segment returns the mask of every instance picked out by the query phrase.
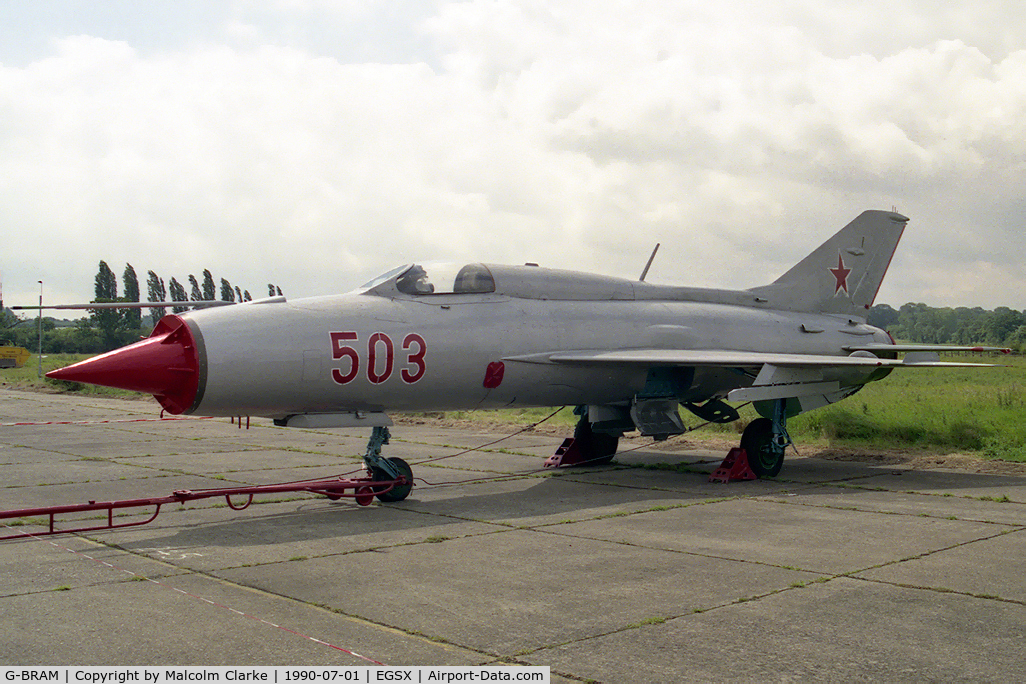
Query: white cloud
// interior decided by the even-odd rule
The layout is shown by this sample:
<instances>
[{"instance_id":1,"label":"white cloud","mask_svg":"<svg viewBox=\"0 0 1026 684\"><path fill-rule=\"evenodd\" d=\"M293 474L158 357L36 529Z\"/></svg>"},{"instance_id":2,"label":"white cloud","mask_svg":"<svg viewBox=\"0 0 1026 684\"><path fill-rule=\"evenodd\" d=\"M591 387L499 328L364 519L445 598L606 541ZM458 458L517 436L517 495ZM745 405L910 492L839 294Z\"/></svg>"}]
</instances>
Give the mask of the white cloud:
<instances>
[{"instance_id":1,"label":"white cloud","mask_svg":"<svg viewBox=\"0 0 1026 684\"><path fill-rule=\"evenodd\" d=\"M881 295L882 301L1026 307L1021 268L1022 175L1026 167L1026 50L1014 50L1024 22L983 3L954 11L940 3L927 14L920 3L744 3L742 12L733 3L564 3L495 1L441 4L433 19L405 23L382 4L304 2L290 12L273 4L247 3L219 29L230 43L188 41L161 53L94 36L61 37L48 57L0 69L0 229L13 238L3 260L9 302L31 297L40 276L62 296L88 298L99 258L120 273L124 263L181 279L204 268L260 294L269 279L294 296L345 290L397 263L424 257L526 262L636 276L655 242L664 243L649 279L741 288L769 281L864 208L897 206L914 218ZM356 18L381 36L414 36L430 48L417 60L355 61L302 41L303 22L352 22ZM266 20L288 15L288 41ZM380 51L407 54L397 43Z\"/></svg>"}]
</instances>

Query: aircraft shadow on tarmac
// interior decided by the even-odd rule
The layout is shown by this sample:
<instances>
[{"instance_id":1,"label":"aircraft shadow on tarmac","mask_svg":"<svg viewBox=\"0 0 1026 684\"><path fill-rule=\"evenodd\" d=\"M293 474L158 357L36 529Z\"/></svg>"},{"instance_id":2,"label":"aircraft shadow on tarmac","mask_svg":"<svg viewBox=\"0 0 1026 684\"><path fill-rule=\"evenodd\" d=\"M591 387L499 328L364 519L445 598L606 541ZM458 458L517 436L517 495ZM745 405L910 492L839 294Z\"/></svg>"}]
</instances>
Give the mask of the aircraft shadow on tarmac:
<instances>
[{"instance_id":1,"label":"aircraft shadow on tarmac","mask_svg":"<svg viewBox=\"0 0 1026 684\"><path fill-rule=\"evenodd\" d=\"M589 484L562 478L522 478L477 484L474 488L486 487L488 492L474 493L459 487L415 488L409 499L401 503L360 507L350 500L330 502L325 499L312 499L276 505L292 507L289 511L265 515L237 514L220 509L206 515L224 516L223 520L194 523L182 516L182 527L172 534L122 543L126 548L137 547L254 546L329 539L366 538L369 545L394 542L396 536L429 528L433 534L444 534L445 527L478 523L504 527L547 524L622 512L634 512L661 506L719 498L723 494L714 488L704 494L675 490L658 490ZM697 483L704 481L705 476L666 473L674 478L687 477ZM204 513L198 510L179 514L198 517Z\"/></svg>"},{"instance_id":2,"label":"aircraft shadow on tarmac","mask_svg":"<svg viewBox=\"0 0 1026 684\"><path fill-rule=\"evenodd\" d=\"M410 498L401 503L360 507L350 500L331 502L320 498L271 505L289 507L289 511L254 515L261 505L240 515L221 509L205 509L182 513L182 526L172 534L124 543L124 547L242 547L336 539L354 549L424 540L423 532L444 536L446 527L474 524L508 527L528 527L646 511L663 507L706 503L727 499L799 495L808 502L841 494L854 504L881 495L920 496L924 501L944 496L986 502L1026 503L1026 477L970 473L947 470L909 470L889 465L807 458L794 460L780 478L725 484L708 483L708 464L686 472L616 466L589 470L572 470L556 477L523 477L449 487L415 487ZM210 516L225 516L213 522Z\"/></svg>"}]
</instances>

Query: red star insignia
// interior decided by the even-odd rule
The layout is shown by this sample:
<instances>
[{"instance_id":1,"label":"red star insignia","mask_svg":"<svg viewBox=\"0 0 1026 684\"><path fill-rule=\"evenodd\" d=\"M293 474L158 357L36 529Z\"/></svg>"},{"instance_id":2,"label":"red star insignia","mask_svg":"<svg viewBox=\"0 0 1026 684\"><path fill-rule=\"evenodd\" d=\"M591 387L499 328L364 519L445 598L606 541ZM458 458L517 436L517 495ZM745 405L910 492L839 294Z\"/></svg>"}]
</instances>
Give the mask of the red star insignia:
<instances>
[{"instance_id":1,"label":"red star insignia","mask_svg":"<svg viewBox=\"0 0 1026 684\"><path fill-rule=\"evenodd\" d=\"M836 280L835 294L842 289L848 294L850 294L848 289L847 278L851 271L851 269L845 267L842 257L839 253L838 258L838 264L837 268L828 269L834 276Z\"/></svg>"}]
</instances>

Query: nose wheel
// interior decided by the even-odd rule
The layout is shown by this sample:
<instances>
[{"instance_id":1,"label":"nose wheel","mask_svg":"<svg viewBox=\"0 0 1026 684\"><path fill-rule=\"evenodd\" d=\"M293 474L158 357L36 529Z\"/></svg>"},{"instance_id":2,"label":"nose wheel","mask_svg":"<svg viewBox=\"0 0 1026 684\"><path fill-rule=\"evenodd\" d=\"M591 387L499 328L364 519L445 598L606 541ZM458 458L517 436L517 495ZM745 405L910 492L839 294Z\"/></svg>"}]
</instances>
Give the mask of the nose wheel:
<instances>
[{"instance_id":1,"label":"nose wheel","mask_svg":"<svg viewBox=\"0 0 1026 684\"><path fill-rule=\"evenodd\" d=\"M374 426L364 457L364 462L373 482L377 481L390 483L390 487L384 488L375 486L370 488L379 501L388 503L401 501L407 498L413 487L413 477L412 468L403 459L396 457L385 458L381 456L381 447L389 443L390 433L387 427L381 426Z\"/></svg>"},{"instance_id":2,"label":"nose wheel","mask_svg":"<svg viewBox=\"0 0 1026 684\"><path fill-rule=\"evenodd\" d=\"M402 459L395 456L385 459L398 473L405 483L392 485L392 488L376 495L379 501L387 503L401 501L407 498L413 487L413 477L412 468ZM374 481L392 481L398 479L378 467L371 467L371 476Z\"/></svg>"}]
</instances>

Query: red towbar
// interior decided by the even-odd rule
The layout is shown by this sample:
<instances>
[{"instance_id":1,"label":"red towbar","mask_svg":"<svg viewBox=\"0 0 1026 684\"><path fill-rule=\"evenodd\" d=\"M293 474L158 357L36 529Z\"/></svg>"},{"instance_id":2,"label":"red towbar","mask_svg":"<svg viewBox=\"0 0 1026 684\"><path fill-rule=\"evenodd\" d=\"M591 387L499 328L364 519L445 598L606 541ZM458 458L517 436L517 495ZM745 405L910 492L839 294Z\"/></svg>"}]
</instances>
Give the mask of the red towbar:
<instances>
[{"instance_id":1,"label":"red towbar","mask_svg":"<svg viewBox=\"0 0 1026 684\"><path fill-rule=\"evenodd\" d=\"M231 509L239 511L246 509L252 503L254 495L305 491L326 496L330 499L352 498L361 506L369 505L375 496L390 501L388 495L393 489L410 487L413 483L405 477L392 480L377 480L370 478L338 478L277 484L200 490L176 490L170 496L103 502L91 501L87 503L5 511L0 511L0 520L49 516L48 530L0 536L0 541L49 535L131 527L144 525L156 519L163 505L223 496ZM63 514L83 513L92 511L107 511L107 524L56 529L56 516ZM114 523L114 513L116 509L137 508L155 506L152 516L142 521ZM246 501L239 506L232 502L232 496L246 496Z\"/></svg>"}]
</instances>

